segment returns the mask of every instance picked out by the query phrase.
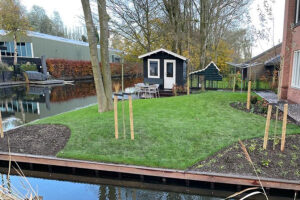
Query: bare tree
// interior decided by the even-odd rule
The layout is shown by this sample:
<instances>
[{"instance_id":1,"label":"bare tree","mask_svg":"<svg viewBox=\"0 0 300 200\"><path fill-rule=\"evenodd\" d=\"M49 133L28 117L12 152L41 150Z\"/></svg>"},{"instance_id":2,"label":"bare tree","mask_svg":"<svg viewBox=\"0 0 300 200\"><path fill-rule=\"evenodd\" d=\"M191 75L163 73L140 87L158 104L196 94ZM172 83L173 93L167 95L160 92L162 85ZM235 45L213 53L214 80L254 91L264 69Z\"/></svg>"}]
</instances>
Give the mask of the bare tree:
<instances>
[{"instance_id":1,"label":"bare tree","mask_svg":"<svg viewBox=\"0 0 300 200\"><path fill-rule=\"evenodd\" d=\"M184 23L184 19L182 19L182 16L180 0L163 0L163 3L166 13L169 23L167 24L170 29L170 32L173 37L172 46L172 51L177 52L180 54L182 53L182 35L183 37L182 28L182 24Z\"/></svg>"},{"instance_id":2,"label":"bare tree","mask_svg":"<svg viewBox=\"0 0 300 200\"><path fill-rule=\"evenodd\" d=\"M89 0L81 0L82 5L84 13L84 15L87 31L89 46L93 72L94 79L97 97L98 107L98 112L105 112L107 109L107 100L104 88L101 72L99 66L99 61L97 47L96 29L93 22L90 4Z\"/></svg>"},{"instance_id":3,"label":"bare tree","mask_svg":"<svg viewBox=\"0 0 300 200\"><path fill-rule=\"evenodd\" d=\"M112 96L112 86L111 75L111 71L109 63L109 55L108 46L109 30L108 26L109 16L107 13L106 8L106 0L99 0L97 1L98 5L98 9L100 28L100 42L101 50L100 48L101 55L101 59L102 69L101 67L103 78L104 88L106 96L107 101L107 105L106 109L108 110L112 110L113 109Z\"/></svg>"},{"instance_id":4,"label":"bare tree","mask_svg":"<svg viewBox=\"0 0 300 200\"><path fill-rule=\"evenodd\" d=\"M135 54L144 53L139 50L146 51L150 51L158 47L164 47L183 55L189 57L194 69L199 68L203 68L212 58L217 59L218 55L218 47L220 42L226 38L228 32L235 32L246 27L243 22L249 17L247 15L249 6L252 0L109 0L110 4L109 8L115 17L112 23L113 30L123 37L124 41L128 44L125 49ZM241 51L237 47L236 50ZM240 53L235 55L241 55Z\"/></svg>"},{"instance_id":5,"label":"bare tree","mask_svg":"<svg viewBox=\"0 0 300 200\"><path fill-rule=\"evenodd\" d=\"M159 8L158 10L159 5L157 0L110 0L110 4L109 8L114 14L115 19L112 22L114 31L116 31L125 38L130 41L138 43L145 51L152 51L152 44L160 38L155 33L158 28L156 19L159 19Z\"/></svg>"},{"instance_id":6,"label":"bare tree","mask_svg":"<svg viewBox=\"0 0 300 200\"><path fill-rule=\"evenodd\" d=\"M193 1L199 16L200 22L200 57L199 55L200 63L200 68L204 67L207 62L206 57L206 51L214 46L215 53L220 40L224 35L224 33L230 29L234 29L235 27L239 27L238 23L242 22L243 17L247 17L244 15L247 13L246 9L251 2L251 0L199 0L199 2Z\"/></svg>"}]
</instances>

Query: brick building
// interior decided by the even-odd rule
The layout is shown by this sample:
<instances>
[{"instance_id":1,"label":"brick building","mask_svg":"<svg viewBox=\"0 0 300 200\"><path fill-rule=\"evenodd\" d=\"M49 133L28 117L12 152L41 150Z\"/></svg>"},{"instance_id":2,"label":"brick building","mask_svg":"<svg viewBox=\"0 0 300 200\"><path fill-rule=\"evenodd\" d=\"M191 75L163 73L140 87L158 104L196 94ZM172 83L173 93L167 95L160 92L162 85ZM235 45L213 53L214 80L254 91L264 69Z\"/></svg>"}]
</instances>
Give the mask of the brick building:
<instances>
[{"instance_id":1,"label":"brick building","mask_svg":"<svg viewBox=\"0 0 300 200\"><path fill-rule=\"evenodd\" d=\"M280 96L282 99L286 99L292 102L300 103L300 0L286 0L285 5L284 29L283 34L283 39L281 55L282 61L283 66L281 76L281 87Z\"/></svg>"}]
</instances>

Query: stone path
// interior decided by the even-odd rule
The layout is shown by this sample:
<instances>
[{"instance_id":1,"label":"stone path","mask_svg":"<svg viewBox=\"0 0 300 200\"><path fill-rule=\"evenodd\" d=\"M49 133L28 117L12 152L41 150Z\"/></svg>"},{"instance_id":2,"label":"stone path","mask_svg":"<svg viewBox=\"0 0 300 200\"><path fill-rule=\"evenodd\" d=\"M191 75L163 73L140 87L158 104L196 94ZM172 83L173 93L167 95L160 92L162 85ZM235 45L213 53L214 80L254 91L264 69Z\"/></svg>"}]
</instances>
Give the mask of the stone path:
<instances>
[{"instance_id":1,"label":"stone path","mask_svg":"<svg viewBox=\"0 0 300 200\"><path fill-rule=\"evenodd\" d=\"M300 104L295 104L289 103L288 111L288 115L292 118L300 125ZM257 91L256 94L263 98L270 103L278 103L277 95L273 92ZM283 110L283 103L279 103L279 105L278 105L280 110Z\"/></svg>"},{"instance_id":2,"label":"stone path","mask_svg":"<svg viewBox=\"0 0 300 200\"><path fill-rule=\"evenodd\" d=\"M256 91L255 93L270 103L276 103L278 102L278 98L276 94L274 92L264 91Z\"/></svg>"}]
</instances>

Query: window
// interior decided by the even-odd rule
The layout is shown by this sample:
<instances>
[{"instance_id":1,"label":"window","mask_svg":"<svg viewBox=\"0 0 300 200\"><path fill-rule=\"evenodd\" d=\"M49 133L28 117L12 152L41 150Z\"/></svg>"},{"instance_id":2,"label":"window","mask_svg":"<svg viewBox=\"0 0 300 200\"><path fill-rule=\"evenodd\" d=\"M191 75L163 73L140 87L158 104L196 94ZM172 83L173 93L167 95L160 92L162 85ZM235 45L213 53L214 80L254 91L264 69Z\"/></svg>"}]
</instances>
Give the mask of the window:
<instances>
[{"instance_id":1,"label":"window","mask_svg":"<svg viewBox=\"0 0 300 200\"><path fill-rule=\"evenodd\" d=\"M160 63L159 59L148 59L148 78L160 78Z\"/></svg>"},{"instance_id":2,"label":"window","mask_svg":"<svg viewBox=\"0 0 300 200\"><path fill-rule=\"evenodd\" d=\"M166 74L167 72L167 77L173 77L173 63L171 62L167 62L167 67Z\"/></svg>"},{"instance_id":3,"label":"window","mask_svg":"<svg viewBox=\"0 0 300 200\"><path fill-rule=\"evenodd\" d=\"M300 23L300 0L296 0L296 11L295 20L295 24L296 24Z\"/></svg>"},{"instance_id":4,"label":"window","mask_svg":"<svg viewBox=\"0 0 300 200\"><path fill-rule=\"evenodd\" d=\"M292 77L292 81L291 85L292 87L300 89L300 49L299 51L295 51L294 56L293 68Z\"/></svg>"},{"instance_id":5,"label":"window","mask_svg":"<svg viewBox=\"0 0 300 200\"><path fill-rule=\"evenodd\" d=\"M115 59L115 63L120 63L120 57L115 57L114 61Z\"/></svg>"},{"instance_id":6,"label":"window","mask_svg":"<svg viewBox=\"0 0 300 200\"><path fill-rule=\"evenodd\" d=\"M32 43L18 42L17 45L17 49L18 55L16 56L27 57L33 57L32 54ZM0 46L4 46L8 48L4 51L1 51L2 55L7 56L14 56L14 42L0 42Z\"/></svg>"}]
</instances>

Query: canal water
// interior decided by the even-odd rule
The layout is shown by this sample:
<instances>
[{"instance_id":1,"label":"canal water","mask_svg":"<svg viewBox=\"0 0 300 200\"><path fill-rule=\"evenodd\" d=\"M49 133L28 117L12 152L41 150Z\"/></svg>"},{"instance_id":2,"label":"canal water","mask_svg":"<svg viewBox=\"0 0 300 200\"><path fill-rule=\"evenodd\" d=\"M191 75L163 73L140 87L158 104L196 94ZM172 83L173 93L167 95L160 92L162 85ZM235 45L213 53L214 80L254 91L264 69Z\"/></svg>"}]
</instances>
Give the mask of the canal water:
<instances>
[{"instance_id":1,"label":"canal water","mask_svg":"<svg viewBox=\"0 0 300 200\"><path fill-rule=\"evenodd\" d=\"M27 181L22 178L18 176L10 176L10 186L7 185L7 176L3 174L3 180L2 182L6 188L10 188L13 194L20 193L18 194L26 195L30 189L31 186L34 192L35 192L45 200L218 200L222 198L219 198L210 196L206 196L199 194L190 194L178 192L171 192L167 190L156 190L144 188L143 189L139 188L127 187L126 184L123 186L116 186L104 184L99 184L81 183L69 181L63 181L53 180L41 178L36 178L26 177ZM174 186L168 186L171 191L174 191Z\"/></svg>"},{"instance_id":2,"label":"canal water","mask_svg":"<svg viewBox=\"0 0 300 200\"><path fill-rule=\"evenodd\" d=\"M76 82L73 84L46 86L35 86L31 85L27 87L26 85L21 86L0 88L0 107L3 120L3 125L4 131L6 131L26 123L39 119L87 106L96 103L96 93L93 81L83 81L81 82ZM142 80L138 78L124 80L125 88L133 86L136 82L142 82ZM113 82L121 82L117 79L114 79Z\"/></svg>"}]
</instances>

